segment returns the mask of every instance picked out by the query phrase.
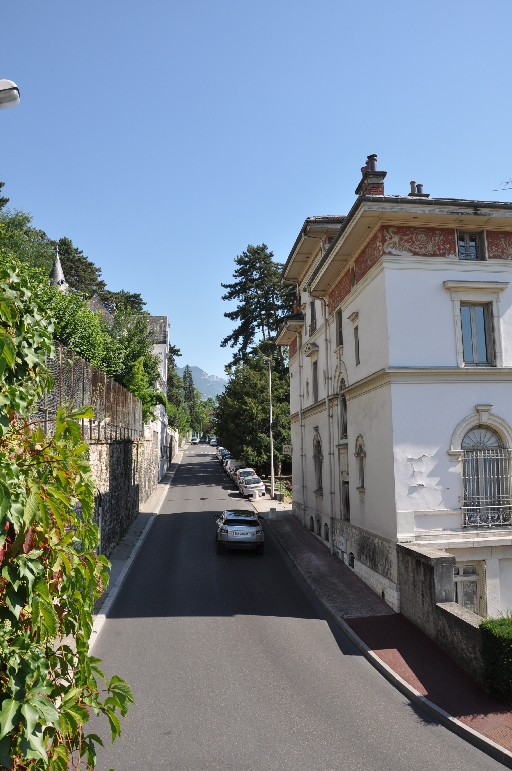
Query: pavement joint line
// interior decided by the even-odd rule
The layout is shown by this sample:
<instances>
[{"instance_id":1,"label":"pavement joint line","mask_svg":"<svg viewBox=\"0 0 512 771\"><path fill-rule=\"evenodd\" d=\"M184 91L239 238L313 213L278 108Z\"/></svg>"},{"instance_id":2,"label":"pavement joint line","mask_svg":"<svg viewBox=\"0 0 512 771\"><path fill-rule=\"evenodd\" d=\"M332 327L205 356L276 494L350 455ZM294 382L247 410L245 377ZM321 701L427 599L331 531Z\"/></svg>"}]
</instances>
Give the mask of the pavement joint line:
<instances>
[{"instance_id":1,"label":"pavement joint line","mask_svg":"<svg viewBox=\"0 0 512 771\"><path fill-rule=\"evenodd\" d=\"M313 592L353 644L359 649L370 663L393 685L408 698L434 717L449 730L508 768L512 769L512 753L500 745L460 721L429 700L410 685L370 649L335 610L324 596L317 588L307 572L297 563L277 533L272 528L271 521L266 520L269 526L281 547L286 552L292 563L307 583Z\"/></svg>"},{"instance_id":2,"label":"pavement joint line","mask_svg":"<svg viewBox=\"0 0 512 771\"><path fill-rule=\"evenodd\" d=\"M89 641L89 655L107 619L109 611L117 596L131 567L155 520L159 513L174 478L177 468L183 457L182 451L174 464L176 467L172 473L166 474L164 476L165 481L161 495L155 507L155 509L129 555L121 572L103 604L99 613L95 615Z\"/></svg>"}]
</instances>

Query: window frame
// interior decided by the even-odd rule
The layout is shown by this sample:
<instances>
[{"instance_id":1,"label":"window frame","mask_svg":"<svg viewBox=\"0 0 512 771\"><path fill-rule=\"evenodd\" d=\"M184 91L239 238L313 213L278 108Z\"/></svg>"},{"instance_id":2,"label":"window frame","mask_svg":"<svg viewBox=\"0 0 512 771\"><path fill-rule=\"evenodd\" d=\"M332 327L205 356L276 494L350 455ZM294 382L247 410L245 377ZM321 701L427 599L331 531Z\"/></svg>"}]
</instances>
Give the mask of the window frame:
<instances>
[{"instance_id":1,"label":"window frame","mask_svg":"<svg viewBox=\"0 0 512 771\"><path fill-rule=\"evenodd\" d=\"M487 256L485 238L485 231L473 231L457 230L457 256L459 260L470 262L482 262L487 260ZM469 240L472 236L475 237L476 252L477 256L474 258L463 256L461 256L460 240L464 240L465 244L464 249L469 252L470 248L470 244Z\"/></svg>"},{"instance_id":2,"label":"window frame","mask_svg":"<svg viewBox=\"0 0 512 771\"><path fill-rule=\"evenodd\" d=\"M491 367L503 368L503 354L499 300L501 292L507 288L510 282L506 281L501 282L491 281L469 281L449 280L442 283L451 294L455 331L456 355L456 363L459 368ZM464 356L462 328L461 304L489 305L489 322L491 326L493 349L491 359L493 363L475 365L464 361Z\"/></svg>"},{"instance_id":3,"label":"window frame","mask_svg":"<svg viewBox=\"0 0 512 771\"><path fill-rule=\"evenodd\" d=\"M461 327L464 367L471 367L495 366L496 354L495 356L494 327L492 309L492 303L486 302L477 303L475 302L460 302L461 322ZM479 360L479 336L477 327L478 323L476 317L476 308L483 308L484 333L486 354L485 360ZM471 332L471 338L472 360L467 360L466 357L464 334L464 308L469 308L469 324Z\"/></svg>"},{"instance_id":4,"label":"window frame","mask_svg":"<svg viewBox=\"0 0 512 771\"><path fill-rule=\"evenodd\" d=\"M335 319L336 349L343 347L343 317L342 310L338 309L335 313Z\"/></svg>"},{"instance_id":5,"label":"window frame","mask_svg":"<svg viewBox=\"0 0 512 771\"><path fill-rule=\"evenodd\" d=\"M358 324L355 324L353 330L354 328L354 344L355 364L356 366L360 365L360 341L359 337Z\"/></svg>"},{"instance_id":6,"label":"window frame","mask_svg":"<svg viewBox=\"0 0 512 771\"><path fill-rule=\"evenodd\" d=\"M319 400L318 374L318 361L313 359L312 364L312 393L313 403L317 403Z\"/></svg>"}]
</instances>

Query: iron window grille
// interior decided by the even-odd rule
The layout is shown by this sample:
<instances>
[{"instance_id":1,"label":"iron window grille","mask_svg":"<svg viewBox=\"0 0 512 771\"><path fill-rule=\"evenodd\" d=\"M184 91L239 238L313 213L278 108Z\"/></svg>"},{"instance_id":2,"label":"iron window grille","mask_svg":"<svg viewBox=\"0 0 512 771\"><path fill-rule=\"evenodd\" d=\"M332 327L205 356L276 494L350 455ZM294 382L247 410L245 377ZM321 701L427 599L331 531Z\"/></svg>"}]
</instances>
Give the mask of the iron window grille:
<instances>
[{"instance_id":1,"label":"iron window grille","mask_svg":"<svg viewBox=\"0 0 512 771\"><path fill-rule=\"evenodd\" d=\"M485 260L485 252L483 242L483 234L479 233L474 233L462 232L458 231L458 253L459 259L463 260L478 261Z\"/></svg>"},{"instance_id":2,"label":"iron window grille","mask_svg":"<svg viewBox=\"0 0 512 771\"><path fill-rule=\"evenodd\" d=\"M511 450L494 447L467 450L463 450L463 471L464 493L462 510L464 527L486 527L512 525L511 484Z\"/></svg>"},{"instance_id":3,"label":"iron window grille","mask_svg":"<svg viewBox=\"0 0 512 771\"><path fill-rule=\"evenodd\" d=\"M338 310L335 315L336 323L336 347L343 346L343 340L342 317L342 311Z\"/></svg>"},{"instance_id":4,"label":"iron window grille","mask_svg":"<svg viewBox=\"0 0 512 771\"><path fill-rule=\"evenodd\" d=\"M309 336L313 335L317 328L316 310L315 301L310 301L310 317L309 332Z\"/></svg>"}]
</instances>

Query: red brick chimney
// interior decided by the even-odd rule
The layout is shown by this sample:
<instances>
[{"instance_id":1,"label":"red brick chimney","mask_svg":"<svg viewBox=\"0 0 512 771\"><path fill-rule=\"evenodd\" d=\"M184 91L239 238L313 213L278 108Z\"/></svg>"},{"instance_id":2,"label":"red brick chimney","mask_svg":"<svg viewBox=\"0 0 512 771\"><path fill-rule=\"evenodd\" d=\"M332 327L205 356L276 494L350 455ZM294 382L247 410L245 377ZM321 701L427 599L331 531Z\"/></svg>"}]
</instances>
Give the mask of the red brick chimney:
<instances>
[{"instance_id":1,"label":"red brick chimney","mask_svg":"<svg viewBox=\"0 0 512 771\"><path fill-rule=\"evenodd\" d=\"M362 178L358 186L355 191L356 195L361 196L384 196L384 182L387 172L381 172L377 171L377 154L372 154L367 157L366 165L361 168Z\"/></svg>"}]
</instances>

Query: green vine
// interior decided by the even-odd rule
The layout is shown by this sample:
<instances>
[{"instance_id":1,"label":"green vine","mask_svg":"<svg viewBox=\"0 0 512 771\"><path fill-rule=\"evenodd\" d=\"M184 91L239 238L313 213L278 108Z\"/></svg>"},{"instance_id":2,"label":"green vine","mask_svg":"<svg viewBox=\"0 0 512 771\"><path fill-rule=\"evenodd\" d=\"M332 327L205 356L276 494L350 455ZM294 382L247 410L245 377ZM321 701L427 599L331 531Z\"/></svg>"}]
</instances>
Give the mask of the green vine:
<instances>
[{"instance_id":1,"label":"green vine","mask_svg":"<svg viewBox=\"0 0 512 771\"><path fill-rule=\"evenodd\" d=\"M106 681L98 665L102 662L88 653L94 603L106 586L108 561L95 553L99 538L93 516L95 488L88 460L88 447L82 438L78 419L92 417L90 410L57 412L54 434L50 438L30 419L31 407L52 384L45 370L45 353L52 353L52 325L29 275L9 269L0 270L0 767L17 771L92 769L96 767L96 748L102 739L84 728L92 713L107 715L113 741L120 733L120 717L126 714L133 697L128 685L117 675Z\"/></svg>"}]
</instances>

